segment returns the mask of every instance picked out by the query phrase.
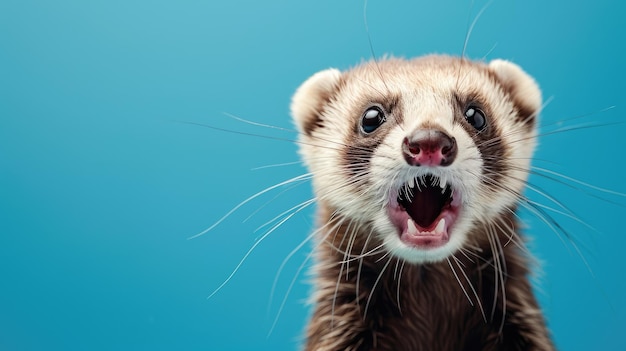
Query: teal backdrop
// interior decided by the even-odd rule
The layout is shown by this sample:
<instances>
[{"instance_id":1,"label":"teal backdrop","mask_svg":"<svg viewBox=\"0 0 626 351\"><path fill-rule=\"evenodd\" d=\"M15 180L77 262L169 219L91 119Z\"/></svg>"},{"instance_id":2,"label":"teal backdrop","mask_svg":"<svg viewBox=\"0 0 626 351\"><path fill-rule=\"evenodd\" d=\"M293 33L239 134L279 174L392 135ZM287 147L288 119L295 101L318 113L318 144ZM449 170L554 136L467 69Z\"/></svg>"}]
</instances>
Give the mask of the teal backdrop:
<instances>
[{"instance_id":1,"label":"teal backdrop","mask_svg":"<svg viewBox=\"0 0 626 351\"><path fill-rule=\"evenodd\" d=\"M311 244L296 250L313 228L313 206L302 210L269 235L274 217L312 197L309 183L274 189L245 204L206 234L190 240L248 197L305 171L298 162L293 132L244 123L228 114L281 128L292 128L288 110L291 94L310 74L328 67L348 68L366 59L387 54L410 57L431 53L461 54L469 25L485 5L485 1L368 1L366 30L363 1L202 1L196 0L168 1L9 1L0 2L0 350L296 350L310 310L307 304ZM481 13L467 44L467 56L476 59L504 58L515 61L537 79L548 102L542 114L542 134L535 165L602 188L625 193L626 107L625 2L605 0L581 1L495 0ZM541 269L535 276L536 289L558 346L564 350L625 350L626 237L624 227L626 198L562 177L532 175L528 197L557 211L545 210L568 232L569 238L527 211L522 215ZM227 283L208 300L254 244L255 248ZM237 134L205 127L201 124L250 134Z\"/></svg>"}]
</instances>

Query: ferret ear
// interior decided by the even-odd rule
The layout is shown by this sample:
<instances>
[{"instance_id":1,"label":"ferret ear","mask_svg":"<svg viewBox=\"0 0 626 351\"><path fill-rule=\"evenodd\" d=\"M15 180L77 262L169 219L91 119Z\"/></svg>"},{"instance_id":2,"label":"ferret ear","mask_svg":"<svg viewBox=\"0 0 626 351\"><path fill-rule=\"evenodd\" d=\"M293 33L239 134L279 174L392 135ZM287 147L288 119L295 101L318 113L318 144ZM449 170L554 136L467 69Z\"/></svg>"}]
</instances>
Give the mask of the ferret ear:
<instances>
[{"instance_id":1,"label":"ferret ear","mask_svg":"<svg viewBox=\"0 0 626 351\"><path fill-rule=\"evenodd\" d=\"M321 116L324 104L328 102L334 92L338 87L341 76L341 72L336 69L332 68L318 72L306 80L297 90L292 99L291 108L292 117L300 133L304 133L309 136L317 127L321 126Z\"/></svg>"},{"instance_id":2,"label":"ferret ear","mask_svg":"<svg viewBox=\"0 0 626 351\"><path fill-rule=\"evenodd\" d=\"M510 95L515 105L522 120L533 121L540 111L542 103L541 91L535 80L517 65L509 61L497 59L489 62L489 69L494 72L502 86Z\"/></svg>"}]
</instances>

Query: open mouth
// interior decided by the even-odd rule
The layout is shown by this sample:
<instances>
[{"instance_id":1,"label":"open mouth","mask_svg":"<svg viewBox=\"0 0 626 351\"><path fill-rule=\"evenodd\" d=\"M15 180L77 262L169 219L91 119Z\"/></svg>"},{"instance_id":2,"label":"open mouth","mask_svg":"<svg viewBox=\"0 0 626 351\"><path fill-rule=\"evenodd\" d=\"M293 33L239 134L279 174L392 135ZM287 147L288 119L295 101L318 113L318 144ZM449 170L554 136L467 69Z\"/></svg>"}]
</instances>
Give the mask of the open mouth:
<instances>
[{"instance_id":1,"label":"open mouth","mask_svg":"<svg viewBox=\"0 0 626 351\"><path fill-rule=\"evenodd\" d=\"M449 241L449 231L453 226L458 216L461 200L460 192L454 189L441 178L431 175L411 179L398 190L397 198L392 199L389 208L389 216L391 221L397 229L401 240L407 245L424 249L441 247Z\"/></svg>"}]
</instances>

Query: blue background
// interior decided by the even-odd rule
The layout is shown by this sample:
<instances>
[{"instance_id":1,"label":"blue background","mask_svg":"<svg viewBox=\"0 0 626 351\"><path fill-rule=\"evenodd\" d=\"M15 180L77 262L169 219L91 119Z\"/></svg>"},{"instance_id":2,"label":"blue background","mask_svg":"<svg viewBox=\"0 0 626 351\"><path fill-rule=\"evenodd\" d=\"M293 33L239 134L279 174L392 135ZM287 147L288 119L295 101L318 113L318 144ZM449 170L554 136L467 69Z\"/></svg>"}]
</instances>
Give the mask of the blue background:
<instances>
[{"instance_id":1,"label":"blue background","mask_svg":"<svg viewBox=\"0 0 626 351\"><path fill-rule=\"evenodd\" d=\"M307 236L312 226L313 208L300 212L259 244L232 279L210 299L206 297L225 280L264 231L255 229L285 210L312 197L308 184L271 192L241 208L212 231L194 240L186 239L207 228L239 202L265 188L305 172L301 166L260 167L297 161L296 145L288 141L233 134L182 122L200 123L282 139L293 139L295 134L249 125L228 117L224 112L262 123L291 128L288 106L291 94L310 74L330 66L346 69L371 56L361 1L116 1L21 1L0 2L0 350L288 350L297 348L309 310L304 302L310 289L307 274L298 271L310 251L309 244L291 256L271 290L282 262ZM623 192L626 125L610 123L624 121L626 66L623 2L603 0L562 2L495 0L485 11L468 41L468 56L479 59L507 58L517 62L538 80L546 98L553 98L543 112L541 143L535 164L602 187ZM570 240L558 235L529 212L524 214L533 237L532 246L544 268L537 278L537 291L558 345L565 350L624 349L626 266L623 223L626 199L577 184L533 176L531 182L565 204L597 232L565 215L551 214L574 237ZM375 55L390 54L409 57L432 53L461 54L469 22L485 4L466 1L415 2L371 0L366 11ZM530 198L555 209L556 203L530 190ZM584 261L571 242L581 249Z\"/></svg>"}]
</instances>

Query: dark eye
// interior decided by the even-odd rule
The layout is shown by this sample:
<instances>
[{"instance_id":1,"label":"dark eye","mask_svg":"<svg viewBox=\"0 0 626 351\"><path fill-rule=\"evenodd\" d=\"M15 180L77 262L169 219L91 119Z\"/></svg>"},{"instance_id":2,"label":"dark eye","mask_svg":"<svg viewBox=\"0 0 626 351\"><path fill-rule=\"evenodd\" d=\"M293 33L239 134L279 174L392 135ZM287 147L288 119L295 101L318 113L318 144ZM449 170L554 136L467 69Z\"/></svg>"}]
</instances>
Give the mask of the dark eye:
<instances>
[{"instance_id":1,"label":"dark eye","mask_svg":"<svg viewBox=\"0 0 626 351\"><path fill-rule=\"evenodd\" d=\"M466 121L476 129L480 131L484 129L486 125L486 118L484 112L479 109L475 107L470 106L466 110L464 114Z\"/></svg>"},{"instance_id":2,"label":"dark eye","mask_svg":"<svg viewBox=\"0 0 626 351\"><path fill-rule=\"evenodd\" d=\"M381 108L375 106L367 109L364 113L361 120L361 128L364 133L368 134L373 132L386 121L385 115Z\"/></svg>"}]
</instances>

